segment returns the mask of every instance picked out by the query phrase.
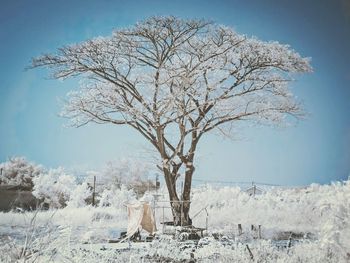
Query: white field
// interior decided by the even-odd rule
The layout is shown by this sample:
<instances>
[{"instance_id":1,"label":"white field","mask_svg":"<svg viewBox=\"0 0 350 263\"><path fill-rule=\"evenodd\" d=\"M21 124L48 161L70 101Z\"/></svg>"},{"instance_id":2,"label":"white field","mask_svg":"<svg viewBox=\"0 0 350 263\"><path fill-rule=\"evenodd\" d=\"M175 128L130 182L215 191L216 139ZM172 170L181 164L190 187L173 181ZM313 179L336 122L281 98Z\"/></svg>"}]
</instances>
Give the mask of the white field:
<instances>
[{"instance_id":1,"label":"white field","mask_svg":"<svg viewBox=\"0 0 350 263\"><path fill-rule=\"evenodd\" d=\"M312 185L306 188L272 189L261 195L251 197L237 187L223 187L201 186L193 189L192 204L192 217L205 206L209 215L207 237L201 240L197 246L192 243L179 242L161 234L162 228L159 222L163 221L163 208L156 208L156 215L160 239L146 244L107 244L108 239L119 238L120 231L125 230L127 225L127 215L126 210L127 194L115 193L119 198L112 207L67 207L63 209L35 212L15 213L17 212L0 213L0 237L1 241L0 262L39 262L171 262L187 262L192 257L201 262L346 262L350 262L350 181L328 185ZM290 248L280 247L278 239L288 239L288 232L301 235L292 244ZM204 211L193 219L193 225L200 227L206 227L206 215ZM254 239L257 233L249 231L252 224L261 225L262 239ZM238 237L237 224L242 224L244 234ZM165 219L171 219L170 210L165 207ZM153 203L151 194L142 198ZM247 243L252 253L253 261L246 246ZM168 206L168 204L160 202L157 206ZM214 240L212 234L220 238Z\"/></svg>"}]
</instances>

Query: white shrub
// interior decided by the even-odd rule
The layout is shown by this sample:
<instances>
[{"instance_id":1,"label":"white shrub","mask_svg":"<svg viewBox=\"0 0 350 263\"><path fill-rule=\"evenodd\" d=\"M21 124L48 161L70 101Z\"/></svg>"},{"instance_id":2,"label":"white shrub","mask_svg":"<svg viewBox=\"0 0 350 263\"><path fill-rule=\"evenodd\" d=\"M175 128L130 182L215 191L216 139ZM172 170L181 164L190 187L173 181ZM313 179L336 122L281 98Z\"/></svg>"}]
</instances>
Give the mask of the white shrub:
<instances>
[{"instance_id":1,"label":"white shrub","mask_svg":"<svg viewBox=\"0 0 350 263\"><path fill-rule=\"evenodd\" d=\"M115 208L121 208L127 203L136 200L136 196L134 192L132 190L128 190L126 186L122 185L120 189L116 188L109 189L105 189L101 194L99 200L99 205L100 207L111 206Z\"/></svg>"},{"instance_id":2,"label":"white shrub","mask_svg":"<svg viewBox=\"0 0 350 263\"><path fill-rule=\"evenodd\" d=\"M72 193L77 186L75 179L73 176L66 174L63 168L60 167L56 169L50 169L45 173L43 173L33 178L34 187L33 191L33 195L40 199L44 199L44 203L50 204L48 205L53 208L58 208L64 206L69 199Z\"/></svg>"},{"instance_id":3,"label":"white shrub","mask_svg":"<svg viewBox=\"0 0 350 263\"><path fill-rule=\"evenodd\" d=\"M40 175L44 170L42 166L32 163L28 161L23 157L14 157L9 159L9 161L0 164L0 184L13 185L17 185L19 186L33 188L33 183L32 181L33 177Z\"/></svg>"},{"instance_id":4,"label":"white shrub","mask_svg":"<svg viewBox=\"0 0 350 263\"><path fill-rule=\"evenodd\" d=\"M67 202L67 206L73 208L73 207L77 208L80 207L84 207L86 204L86 199L92 196L92 192L91 189L85 181L83 184L79 185L71 192L69 201Z\"/></svg>"},{"instance_id":5,"label":"white shrub","mask_svg":"<svg viewBox=\"0 0 350 263\"><path fill-rule=\"evenodd\" d=\"M98 177L98 182L101 187L101 192L105 189L119 188L124 185L131 189L142 194L146 191L149 184L148 179L150 173L150 169L149 165L136 160L126 159L122 159L118 160L112 161L107 162L105 166L102 171ZM152 184L151 187L155 187Z\"/></svg>"}]
</instances>

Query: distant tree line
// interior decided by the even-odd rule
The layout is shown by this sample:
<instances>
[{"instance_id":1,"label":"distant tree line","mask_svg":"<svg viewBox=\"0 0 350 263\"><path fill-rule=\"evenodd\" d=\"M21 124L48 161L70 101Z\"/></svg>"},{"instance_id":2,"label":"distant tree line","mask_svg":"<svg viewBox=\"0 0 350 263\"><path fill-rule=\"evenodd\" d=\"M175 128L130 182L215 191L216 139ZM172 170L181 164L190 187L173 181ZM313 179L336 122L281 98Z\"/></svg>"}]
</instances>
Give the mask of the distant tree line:
<instances>
[{"instance_id":1,"label":"distant tree line","mask_svg":"<svg viewBox=\"0 0 350 263\"><path fill-rule=\"evenodd\" d=\"M95 196L94 205L101 205L106 206L113 205L112 199L116 196L115 192L122 190L139 196L144 194L146 191L155 189L155 183L148 179L150 174L150 167L146 164L134 160L124 159L116 161L108 161L101 171L89 172L79 183L76 176L61 167L49 169L29 161L23 157L12 157L5 162L0 164L0 188L3 189L2 194L2 198L5 204L17 206L22 206L22 208L31 208L38 205L45 208L61 208L67 206L72 206L76 207L93 204L92 197L94 191ZM94 190L93 177L97 178L97 183ZM29 201L32 205L22 205ZM20 202L17 201L22 198L27 199ZM0 205L0 209L4 210L3 205ZM26 195L22 194L26 191ZM36 199L36 202L32 201Z\"/></svg>"}]
</instances>

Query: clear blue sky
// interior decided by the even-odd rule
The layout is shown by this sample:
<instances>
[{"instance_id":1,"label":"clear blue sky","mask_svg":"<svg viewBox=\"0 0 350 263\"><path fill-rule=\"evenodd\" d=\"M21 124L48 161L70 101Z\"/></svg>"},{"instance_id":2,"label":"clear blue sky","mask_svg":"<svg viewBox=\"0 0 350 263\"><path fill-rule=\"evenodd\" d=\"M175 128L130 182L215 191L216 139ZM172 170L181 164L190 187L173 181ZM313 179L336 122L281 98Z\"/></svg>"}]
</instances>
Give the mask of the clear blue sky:
<instances>
[{"instance_id":1,"label":"clear blue sky","mask_svg":"<svg viewBox=\"0 0 350 263\"><path fill-rule=\"evenodd\" d=\"M266 40L274 40L289 44L302 55L311 57L314 73L302 76L292 86L293 91L303 102L309 114L308 119L293 127L283 129L253 127L242 131L238 140L231 141L210 135L202 141L198 154L196 178L216 180L253 181L281 184L301 185L313 182L324 183L349 177L350 166L350 0L325 1L321 0L307 1L260 0L252 1L112 1L102 0L62 1L26 0L10 1L2 0L0 10L0 77L0 162L5 161L9 156L20 155L49 167L62 166L70 168L98 168L109 160L123 157L142 156L146 158L143 139L130 129L121 127L90 125L77 129L63 127L65 120L57 116L60 110L59 98L63 98L68 91L77 87L77 80L60 81L48 79L48 72L44 70L24 70L31 58L45 52L53 51L60 46L78 42L94 37L109 35L114 28L126 27L152 15L173 15L185 18L206 18L233 27L239 32Z\"/></svg>"}]
</instances>

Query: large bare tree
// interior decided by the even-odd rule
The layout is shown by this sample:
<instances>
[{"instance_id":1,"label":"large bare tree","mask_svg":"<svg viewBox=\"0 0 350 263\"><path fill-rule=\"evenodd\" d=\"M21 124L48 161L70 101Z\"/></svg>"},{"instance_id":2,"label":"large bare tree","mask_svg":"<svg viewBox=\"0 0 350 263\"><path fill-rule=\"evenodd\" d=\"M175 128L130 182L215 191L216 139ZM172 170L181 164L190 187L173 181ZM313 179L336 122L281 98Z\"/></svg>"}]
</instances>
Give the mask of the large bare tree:
<instances>
[{"instance_id":1,"label":"large bare tree","mask_svg":"<svg viewBox=\"0 0 350 263\"><path fill-rule=\"evenodd\" d=\"M225 132L233 126L242 121L251 121L272 124L282 123L289 116L299 118L302 114L301 107L289 90L288 85L294 73L310 72L309 59L302 57L287 45L282 45L276 42L266 42L238 34L230 28L202 20L185 20L174 17L153 17L126 29L117 30L109 37L100 37L78 44L62 47L54 54L45 54L32 60L32 67L47 67L51 69L54 78L61 79L69 77L81 76L85 82L78 91L71 92L63 111L71 119L74 126L78 127L91 122L102 124L128 125L138 131L154 148L159 154L162 170L168 190L174 217L177 224L190 224L189 212L192 177L195 169L194 163L197 146L203 135L214 130ZM176 188L176 182L181 172L184 176L184 187L180 195Z\"/></svg>"}]
</instances>

